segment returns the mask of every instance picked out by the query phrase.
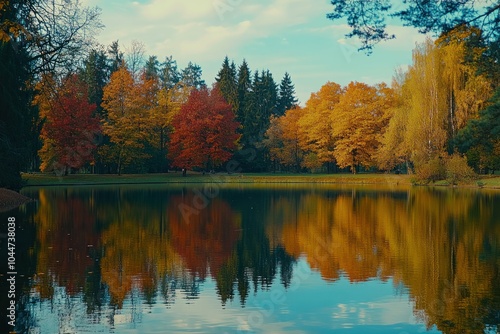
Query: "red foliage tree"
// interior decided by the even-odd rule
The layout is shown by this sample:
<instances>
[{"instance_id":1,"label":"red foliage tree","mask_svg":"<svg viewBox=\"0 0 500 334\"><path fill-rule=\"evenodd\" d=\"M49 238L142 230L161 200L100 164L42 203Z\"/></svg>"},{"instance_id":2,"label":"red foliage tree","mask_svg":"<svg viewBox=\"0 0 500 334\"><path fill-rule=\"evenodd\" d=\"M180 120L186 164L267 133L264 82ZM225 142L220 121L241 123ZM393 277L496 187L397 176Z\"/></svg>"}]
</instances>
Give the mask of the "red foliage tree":
<instances>
[{"instance_id":1,"label":"red foliage tree","mask_svg":"<svg viewBox=\"0 0 500 334\"><path fill-rule=\"evenodd\" d=\"M237 142L240 136L236 131L239 126L231 107L224 99L218 89L214 88L210 90L205 88L200 90L192 90L187 102L182 106L180 112L174 117L173 122L174 131L171 137L169 156L174 167L183 168L197 167L206 169L219 166L228 161L237 147Z\"/></svg>"},{"instance_id":2,"label":"red foliage tree","mask_svg":"<svg viewBox=\"0 0 500 334\"><path fill-rule=\"evenodd\" d=\"M99 119L93 115L97 105L88 103L88 97L87 88L77 75L71 75L63 81L62 85L60 86L45 113L45 122L41 132L41 136L44 141L44 145L39 153L42 159L42 170L53 170L66 173L72 169L79 169L87 163L93 161L93 155L97 144L96 137L100 132L100 128Z\"/></svg>"}]
</instances>

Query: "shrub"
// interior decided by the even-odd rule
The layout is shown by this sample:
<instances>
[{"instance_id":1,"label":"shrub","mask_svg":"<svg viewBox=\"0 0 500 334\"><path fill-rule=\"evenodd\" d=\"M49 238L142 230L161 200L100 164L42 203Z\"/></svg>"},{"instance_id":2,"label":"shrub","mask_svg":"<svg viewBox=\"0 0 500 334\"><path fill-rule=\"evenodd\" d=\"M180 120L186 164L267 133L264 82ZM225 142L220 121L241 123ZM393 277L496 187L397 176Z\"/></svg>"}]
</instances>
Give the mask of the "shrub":
<instances>
[{"instance_id":1,"label":"shrub","mask_svg":"<svg viewBox=\"0 0 500 334\"><path fill-rule=\"evenodd\" d=\"M443 162L440 157L436 157L431 159L428 161L418 164L416 164L415 169L415 174L418 181L427 183L430 182L434 182L438 180L443 179L445 175L445 167Z\"/></svg>"},{"instance_id":2,"label":"shrub","mask_svg":"<svg viewBox=\"0 0 500 334\"><path fill-rule=\"evenodd\" d=\"M466 157L456 153L446 158L446 179L453 185L463 181L469 181L473 180L476 176L472 168L468 165Z\"/></svg>"}]
</instances>

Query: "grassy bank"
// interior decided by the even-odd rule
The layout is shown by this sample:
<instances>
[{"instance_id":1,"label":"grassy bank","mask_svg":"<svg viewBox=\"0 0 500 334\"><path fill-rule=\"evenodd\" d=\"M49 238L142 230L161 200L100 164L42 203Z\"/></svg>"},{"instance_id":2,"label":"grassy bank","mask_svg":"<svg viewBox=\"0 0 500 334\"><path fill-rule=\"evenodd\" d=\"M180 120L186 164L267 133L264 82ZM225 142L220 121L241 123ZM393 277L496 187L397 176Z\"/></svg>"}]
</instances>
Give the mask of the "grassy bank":
<instances>
[{"instance_id":1,"label":"grassy bank","mask_svg":"<svg viewBox=\"0 0 500 334\"><path fill-rule=\"evenodd\" d=\"M395 185L412 185L412 176L406 175L382 174L278 174L271 173L253 174L227 174L221 173L212 175L190 172L184 178L180 172L162 174L146 174L112 175L101 175L85 174L71 175L60 177L50 174L24 174L23 178L26 187L36 186L79 185L133 184L156 184L179 183L293 183L299 183L352 184L361 185L368 184ZM500 176L483 176L477 180L464 184L459 186L473 187L500 188ZM441 186L446 186L447 182L438 182L434 185Z\"/></svg>"},{"instance_id":2,"label":"grassy bank","mask_svg":"<svg viewBox=\"0 0 500 334\"><path fill-rule=\"evenodd\" d=\"M88 174L70 175L62 177L58 177L50 174L24 174L23 178L26 187L36 186L79 185L131 184L151 184L174 183L283 183L321 183L344 184L355 184L359 185L366 184L405 185L410 185L411 181L410 177L406 175L378 174L359 174L355 175L349 174L275 174L271 173L255 174L225 174L223 173L211 175L191 172L185 177L180 173L152 174L114 175L96 175Z\"/></svg>"}]
</instances>

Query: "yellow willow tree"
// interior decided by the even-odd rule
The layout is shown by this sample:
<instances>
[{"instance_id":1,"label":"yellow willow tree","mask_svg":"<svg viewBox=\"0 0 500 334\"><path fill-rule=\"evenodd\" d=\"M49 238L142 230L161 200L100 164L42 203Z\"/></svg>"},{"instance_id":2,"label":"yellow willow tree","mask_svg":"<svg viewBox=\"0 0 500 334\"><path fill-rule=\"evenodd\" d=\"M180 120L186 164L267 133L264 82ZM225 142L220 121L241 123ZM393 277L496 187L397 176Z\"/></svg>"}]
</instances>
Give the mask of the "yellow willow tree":
<instances>
[{"instance_id":1,"label":"yellow willow tree","mask_svg":"<svg viewBox=\"0 0 500 334\"><path fill-rule=\"evenodd\" d=\"M103 130L104 134L110 137L111 145L102 148L102 155L106 156L109 161L117 164L117 173L121 174L122 168L127 165L136 160L145 157L142 151L149 128L147 113L152 107L153 99L144 87L144 83L140 84L136 84L129 70L122 64L120 68L112 74L109 84L104 87L102 107L108 115L103 121Z\"/></svg>"},{"instance_id":2,"label":"yellow willow tree","mask_svg":"<svg viewBox=\"0 0 500 334\"><path fill-rule=\"evenodd\" d=\"M317 168L326 163L328 167L332 162L335 162L334 152L335 142L333 135L333 126L331 118L335 105L339 102L340 97L343 93L343 89L339 84L332 82L328 82L316 93L312 93L310 97L302 111L302 115L297 123L304 135L301 138L300 145L303 150L307 151L303 165L308 168Z\"/></svg>"},{"instance_id":3,"label":"yellow willow tree","mask_svg":"<svg viewBox=\"0 0 500 334\"><path fill-rule=\"evenodd\" d=\"M381 139L389 120L390 115L388 111L394 104L394 92L384 84L373 86L357 82L351 82L346 88L338 103L334 108L334 112L331 115L331 122L336 125L333 128L333 135L336 139L334 153L337 163L341 168L350 167L352 172L356 173L357 166L361 165L368 168L376 165L375 159L375 155L380 145Z\"/></svg>"},{"instance_id":4,"label":"yellow willow tree","mask_svg":"<svg viewBox=\"0 0 500 334\"><path fill-rule=\"evenodd\" d=\"M473 29L458 28L434 42L430 39L417 46L413 53L413 63L409 68L402 83L398 89L399 101L383 139L383 147L378 155L379 168L391 169L398 164L410 160L418 173L427 170L423 175L438 175L445 164L441 159L447 157L446 148L450 140L454 138L457 132L465 126L470 119L477 117L479 110L483 108L491 93L490 83L482 75L478 75L474 59L480 56L484 50L478 47L471 47L472 40L480 33Z\"/></svg>"},{"instance_id":5,"label":"yellow willow tree","mask_svg":"<svg viewBox=\"0 0 500 334\"><path fill-rule=\"evenodd\" d=\"M405 143L411 153L411 158L417 169L431 160L435 159L443 154L447 138L447 88L444 81L444 69L442 65L441 56L439 51L431 40L427 39L425 42L417 46L413 53L413 64L409 69L405 85L409 92L409 108L407 128L405 139Z\"/></svg>"},{"instance_id":6,"label":"yellow willow tree","mask_svg":"<svg viewBox=\"0 0 500 334\"><path fill-rule=\"evenodd\" d=\"M481 33L480 29L472 27L459 26L450 32L441 36L435 43L439 51L441 57L443 72L443 79L447 89L448 130L450 138L456 137L457 131L464 127L469 119L477 117L479 110L483 109L487 100L491 97L491 86L487 79L481 75L477 75L477 62L486 49L472 44L480 39Z\"/></svg>"}]
</instances>

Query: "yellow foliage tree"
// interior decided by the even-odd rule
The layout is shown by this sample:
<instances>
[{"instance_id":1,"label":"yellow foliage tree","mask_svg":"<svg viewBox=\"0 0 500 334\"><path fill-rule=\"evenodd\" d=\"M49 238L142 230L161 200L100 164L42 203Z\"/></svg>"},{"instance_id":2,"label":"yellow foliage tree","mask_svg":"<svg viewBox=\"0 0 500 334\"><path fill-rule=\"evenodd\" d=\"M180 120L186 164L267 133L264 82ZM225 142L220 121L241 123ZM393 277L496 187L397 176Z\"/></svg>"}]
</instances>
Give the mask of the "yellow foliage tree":
<instances>
[{"instance_id":1,"label":"yellow foliage tree","mask_svg":"<svg viewBox=\"0 0 500 334\"><path fill-rule=\"evenodd\" d=\"M113 146L102 149L101 153L107 154L108 159L117 163L117 173L120 174L124 165L128 164L136 159L145 157L141 150L143 147L150 129L150 124L147 117L149 112L155 105L156 97L151 94L151 89L152 82L142 79L140 83L135 83L130 71L122 64L120 68L112 74L109 84L104 87L103 94L103 99L102 106L108 115L103 121L103 131L105 135L109 136Z\"/></svg>"},{"instance_id":2,"label":"yellow foliage tree","mask_svg":"<svg viewBox=\"0 0 500 334\"><path fill-rule=\"evenodd\" d=\"M461 26L445 34L436 40L435 44L439 51L443 69L443 81L447 88L448 131L451 138L455 137L457 131L463 128L469 119L477 117L479 110L483 108L486 102L491 96L491 85L485 77L477 74L477 67L473 64L478 61L486 49L478 46L471 46L469 42L479 38L481 32L478 28Z\"/></svg>"},{"instance_id":3,"label":"yellow foliage tree","mask_svg":"<svg viewBox=\"0 0 500 334\"><path fill-rule=\"evenodd\" d=\"M389 171L401 164L409 161L409 151L404 143L405 135L408 125L409 103L409 93L404 85L405 77L405 73L399 69L393 79L392 88L394 92L394 106L387 110L389 121L387 128L381 139L381 145L376 155L377 167L383 170Z\"/></svg>"},{"instance_id":4,"label":"yellow foliage tree","mask_svg":"<svg viewBox=\"0 0 500 334\"><path fill-rule=\"evenodd\" d=\"M40 118L44 119L48 117L53 106L53 102L56 98L56 80L53 75L47 74L41 75L41 80L36 84L35 89L37 93L34 98L32 103L38 107ZM42 148L40 149L38 153L42 161L40 168L41 171L47 171L56 161L57 154L56 151L54 141L49 138L45 138Z\"/></svg>"},{"instance_id":5,"label":"yellow foliage tree","mask_svg":"<svg viewBox=\"0 0 500 334\"><path fill-rule=\"evenodd\" d=\"M380 168L389 170L402 163L409 160L413 163L417 172L423 168L438 169L442 158L447 156L446 145L469 120L476 117L491 95L491 85L485 77L477 74L477 68L474 61L466 60L478 58L484 50L478 47L472 47L468 44L470 39L478 35L478 30L471 28L460 28L440 37L435 43L430 38L416 47L413 53L413 63L404 76L400 75L396 90L398 98L397 108L393 110L389 126L382 140L383 144L376 157ZM435 169L431 174L440 173Z\"/></svg>"},{"instance_id":6,"label":"yellow foliage tree","mask_svg":"<svg viewBox=\"0 0 500 334\"><path fill-rule=\"evenodd\" d=\"M376 87L361 83L355 82L351 82L346 88L338 103L334 108L334 112L331 115L331 122L336 125L333 128L333 135L336 139L334 153L336 159L338 164L341 168L350 167L352 172L356 174L356 168L360 165L370 167L375 165L375 161L374 157L380 145L382 135L388 123L389 115L387 111L394 105L394 92L384 84L381 84Z\"/></svg>"},{"instance_id":7,"label":"yellow foliage tree","mask_svg":"<svg viewBox=\"0 0 500 334\"><path fill-rule=\"evenodd\" d=\"M317 168L326 163L335 162L334 150L335 142L333 135L333 126L331 118L335 105L339 102L340 97L343 93L343 89L339 84L332 82L328 82L316 93L312 93L310 99L306 102L306 106L302 111L302 115L298 123L303 135L300 141L301 148L308 152L304 158L304 166L308 168Z\"/></svg>"}]
</instances>

